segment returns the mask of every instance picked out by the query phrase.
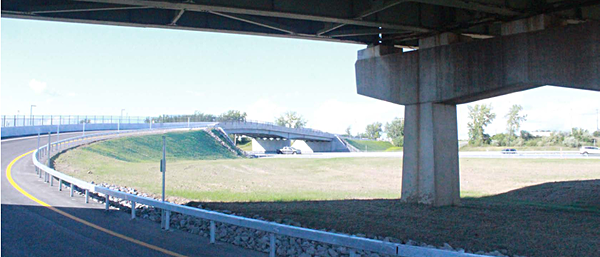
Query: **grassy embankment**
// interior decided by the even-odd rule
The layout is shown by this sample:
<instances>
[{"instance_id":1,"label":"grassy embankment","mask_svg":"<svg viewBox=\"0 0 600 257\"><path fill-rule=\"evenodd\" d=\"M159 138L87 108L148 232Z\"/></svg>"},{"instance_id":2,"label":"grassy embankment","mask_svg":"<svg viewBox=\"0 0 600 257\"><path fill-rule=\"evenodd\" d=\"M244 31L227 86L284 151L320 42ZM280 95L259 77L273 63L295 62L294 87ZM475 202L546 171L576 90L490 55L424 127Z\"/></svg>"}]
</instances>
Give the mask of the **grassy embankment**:
<instances>
[{"instance_id":1,"label":"grassy embankment","mask_svg":"<svg viewBox=\"0 0 600 257\"><path fill-rule=\"evenodd\" d=\"M385 198L399 198L401 180L401 158L342 158L320 159L249 159L239 158L215 142L213 138L201 130L188 133L167 133L168 195L203 201L282 201ZM56 161L57 167L65 172L88 181L105 182L138 188L143 191L156 194L160 193L160 175L158 168L161 152L161 134L141 137L129 137L96 143L62 154ZM523 187L547 182L586 179L600 179L599 160L496 159L461 159L461 193L463 197L478 197L496 194Z\"/></svg>"},{"instance_id":2,"label":"grassy embankment","mask_svg":"<svg viewBox=\"0 0 600 257\"><path fill-rule=\"evenodd\" d=\"M402 147L397 147L393 146L390 142L386 141L380 141L360 140L346 139L347 142L358 149L365 152L375 152L402 151Z\"/></svg>"}]
</instances>

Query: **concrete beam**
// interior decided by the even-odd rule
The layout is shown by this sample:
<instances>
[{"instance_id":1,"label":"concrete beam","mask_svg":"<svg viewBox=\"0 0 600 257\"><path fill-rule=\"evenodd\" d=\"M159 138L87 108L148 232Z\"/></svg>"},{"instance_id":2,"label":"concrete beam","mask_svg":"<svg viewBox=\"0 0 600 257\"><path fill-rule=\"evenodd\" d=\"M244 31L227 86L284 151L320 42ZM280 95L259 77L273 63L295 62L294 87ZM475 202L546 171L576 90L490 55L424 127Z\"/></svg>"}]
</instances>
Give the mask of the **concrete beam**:
<instances>
[{"instance_id":1,"label":"concrete beam","mask_svg":"<svg viewBox=\"0 0 600 257\"><path fill-rule=\"evenodd\" d=\"M431 47L415 51L384 54L374 55L373 50L368 48L359 52L355 67L356 71L357 90L359 94L402 105L430 102L452 104L460 104L519 91L545 85L551 85L600 91L600 27L600 23L591 21L583 24L555 27L538 31L522 33L482 40Z\"/></svg>"}]
</instances>

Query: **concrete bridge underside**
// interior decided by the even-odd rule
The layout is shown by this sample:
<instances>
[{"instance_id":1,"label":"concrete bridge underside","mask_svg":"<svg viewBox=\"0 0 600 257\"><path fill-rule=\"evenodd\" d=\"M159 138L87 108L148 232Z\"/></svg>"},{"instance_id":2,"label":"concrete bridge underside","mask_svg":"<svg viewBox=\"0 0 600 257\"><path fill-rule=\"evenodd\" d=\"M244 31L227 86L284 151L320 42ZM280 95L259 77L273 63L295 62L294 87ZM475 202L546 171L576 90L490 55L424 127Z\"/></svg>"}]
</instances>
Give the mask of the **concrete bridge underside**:
<instances>
[{"instance_id":1,"label":"concrete bridge underside","mask_svg":"<svg viewBox=\"0 0 600 257\"><path fill-rule=\"evenodd\" d=\"M402 199L406 201L440 205L460 204L456 112L456 104L463 103L546 85L552 85L600 91L600 60L599 37L600 3L596 0L483 0L461 1L439 0L389 0L375 1L353 0L277 0L255 1L213 0L177 1L157 0L150 1L132 0L71 0L55 1L33 0L2 0L2 17L97 24L235 33L365 44L368 48L359 52L356 68L357 90L359 94L406 106L405 113L405 138L402 187ZM417 51L403 53L401 48L417 49Z\"/></svg>"},{"instance_id":2,"label":"concrete bridge underside","mask_svg":"<svg viewBox=\"0 0 600 257\"><path fill-rule=\"evenodd\" d=\"M457 126L456 104L469 102L546 85L551 85L600 91L600 22L590 22L574 25L547 27L551 24L555 24L550 16L539 16L502 25L505 36L477 41L469 41L456 34L445 33L429 38L420 39L419 51L405 52L395 48L381 46L371 47L359 52L359 59L356 64L357 89L360 94L395 103L405 105L405 133L402 182L402 199L408 202L416 202L437 205L455 205L460 203Z\"/></svg>"}]
</instances>

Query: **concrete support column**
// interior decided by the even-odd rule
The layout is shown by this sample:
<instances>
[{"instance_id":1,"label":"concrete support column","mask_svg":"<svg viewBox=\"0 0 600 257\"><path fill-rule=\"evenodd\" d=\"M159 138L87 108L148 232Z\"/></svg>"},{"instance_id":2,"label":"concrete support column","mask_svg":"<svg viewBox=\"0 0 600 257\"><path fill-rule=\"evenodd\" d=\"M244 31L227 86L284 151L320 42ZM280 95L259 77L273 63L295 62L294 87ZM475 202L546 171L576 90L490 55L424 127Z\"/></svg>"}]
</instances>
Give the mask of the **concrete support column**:
<instances>
[{"instance_id":1,"label":"concrete support column","mask_svg":"<svg viewBox=\"0 0 600 257\"><path fill-rule=\"evenodd\" d=\"M458 149L457 120L456 105L450 104L423 103L405 106L405 129L403 161L402 188L401 200L406 202L430 204L437 206L456 205L460 204Z\"/></svg>"}]
</instances>

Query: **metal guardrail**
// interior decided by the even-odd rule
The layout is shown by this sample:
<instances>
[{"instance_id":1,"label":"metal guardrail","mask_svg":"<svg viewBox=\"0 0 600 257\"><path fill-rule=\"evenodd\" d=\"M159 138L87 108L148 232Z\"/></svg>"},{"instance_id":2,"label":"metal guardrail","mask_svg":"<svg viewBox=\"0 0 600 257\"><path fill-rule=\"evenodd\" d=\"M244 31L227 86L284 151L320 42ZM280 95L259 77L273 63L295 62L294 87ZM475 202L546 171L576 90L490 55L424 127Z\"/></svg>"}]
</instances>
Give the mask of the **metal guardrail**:
<instances>
[{"instance_id":1,"label":"metal guardrail","mask_svg":"<svg viewBox=\"0 0 600 257\"><path fill-rule=\"evenodd\" d=\"M149 123L154 120L157 123L173 123L178 122L182 123L187 121L184 120L164 122L160 122L160 117L140 116L116 116L94 115L2 115L1 120L1 127L19 127L34 126L57 125L90 124L138 124ZM275 123L255 120L229 121L220 121L214 120L212 121L199 121L202 122L216 122L226 124L233 124L237 123L252 124L266 125L279 128L284 128L290 131L297 132L305 132L329 136L333 134L310 128L289 128L284 126L280 126ZM199 122L193 119L192 120L188 120L188 122Z\"/></svg>"},{"instance_id":2,"label":"metal guardrail","mask_svg":"<svg viewBox=\"0 0 600 257\"><path fill-rule=\"evenodd\" d=\"M167 230L170 223L164 221L169 219L171 212L192 216L210 221L210 242L215 243L216 222L253 229L270 233L270 256L275 256L276 244L275 235L281 235L329 244L394 256L466 257L475 257L483 255L471 254L439 249L406 245L359 237L333 233L311 229L292 226L227 214L170 203L114 190L83 181L61 173L42 163L39 158L46 157L47 162L52 156L52 152L57 153L63 148L70 148L82 144L126 135L158 133L167 131L166 129L142 130L101 133L82 136L60 140L38 148L32 155L32 159L40 178L44 175L44 181L52 185L55 178L59 180L59 191L64 183L68 183L71 191L70 196L73 197L74 186L85 190L86 203L88 203L89 192L104 194L105 200L105 209L108 210L110 205L110 197L131 202L131 216L135 219L136 204L142 204L163 210L166 215L160 215Z\"/></svg>"},{"instance_id":3,"label":"metal guardrail","mask_svg":"<svg viewBox=\"0 0 600 257\"><path fill-rule=\"evenodd\" d=\"M57 125L63 125L84 124L82 123L91 124L135 124L148 123L152 117L132 116L116 116L94 115L16 115L2 115L1 120L1 127L15 127L34 126Z\"/></svg>"},{"instance_id":4,"label":"metal guardrail","mask_svg":"<svg viewBox=\"0 0 600 257\"><path fill-rule=\"evenodd\" d=\"M317 136L321 136L330 138L334 138L335 136L334 134L326 132L319 130L308 128L292 128L281 126L271 122L267 122L250 120L244 121L229 121L219 122L218 125L223 125L224 127L231 126L238 126L243 125L243 126L256 124L257 125L271 127L275 131L280 131L290 133L302 133L311 134Z\"/></svg>"}]
</instances>

